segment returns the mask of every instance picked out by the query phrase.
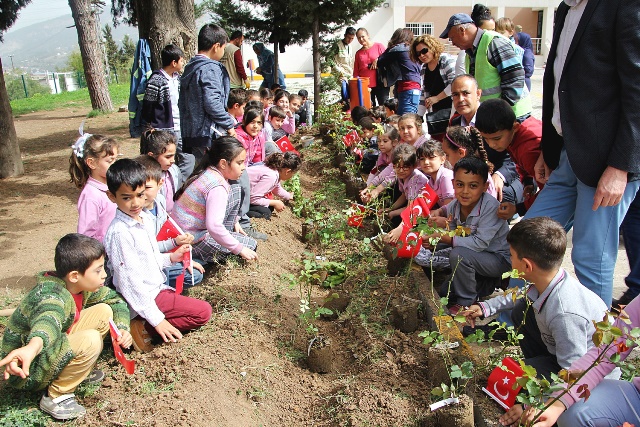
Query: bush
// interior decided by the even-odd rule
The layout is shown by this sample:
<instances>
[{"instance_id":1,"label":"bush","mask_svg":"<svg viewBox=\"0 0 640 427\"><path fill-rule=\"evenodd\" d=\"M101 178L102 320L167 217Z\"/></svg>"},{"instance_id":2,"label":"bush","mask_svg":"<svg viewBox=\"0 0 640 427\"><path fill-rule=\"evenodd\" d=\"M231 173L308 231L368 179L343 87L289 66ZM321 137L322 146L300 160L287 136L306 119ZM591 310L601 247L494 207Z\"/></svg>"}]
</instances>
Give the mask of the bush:
<instances>
[{"instance_id":1,"label":"bush","mask_svg":"<svg viewBox=\"0 0 640 427\"><path fill-rule=\"evenodd\" d=\"M8 74L5 77L5 83L10 101L34 96L34 95L38 94L42 95L51 93L48 85L46 86L41 84L37 81L29 78L25 76L24 83L26 84L28 96L25 95L25 92L22 77Z\"/></svg>"}]
</instances>

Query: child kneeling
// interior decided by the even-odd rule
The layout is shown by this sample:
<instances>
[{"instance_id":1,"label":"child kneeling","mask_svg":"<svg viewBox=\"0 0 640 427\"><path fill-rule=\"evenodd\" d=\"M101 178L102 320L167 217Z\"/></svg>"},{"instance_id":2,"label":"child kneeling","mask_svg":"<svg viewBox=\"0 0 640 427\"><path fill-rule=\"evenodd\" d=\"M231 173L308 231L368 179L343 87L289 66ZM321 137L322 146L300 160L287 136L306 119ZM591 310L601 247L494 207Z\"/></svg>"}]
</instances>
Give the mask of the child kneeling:
<instances>
[{"instance_id":1,"label":"child kneeling","mask_svg":"<svg viewBox=\"0 0 640 427\"><path fill-rule=\"evenodd\" d=\"M454 186L455 200L431 213L433 222L440 228L445 228L448 224L452 230L460 226L468 230L465 236L450 236L446 233L424 237L425 245L414 259L418 265L436 268L450 267L455 272L450 282L449 310L452 315L456 315L461 308L472 304L478 299L479 291L477 277L500 279L503 273L511 270L511 262L506 236L509 230L507 222L497 217L497 213L500 203L493 197L486 193L489 167L485 162L475 157L466 157L459 160L454 167ZM440 243L448 246L433 252L428 242L431 238L440 238ZM441 294L449 293L449 280L443 286Z\"/></svg>"},{"instance_id":2,"label":"child kneeling","mask_svg":"<svg viewBox=\"0 0 640 427\"><path fill-rule=\"evenodd\" d=\"M5 366L4 377L12 387L22 390L47 390L40 402L40 408L57 420L67 420L82 416L87 412L75 399L74 392L79 384L90 374L103 348L103 341L109 330L109 320L113 320L121 332L118 344L128 348L133 341L129 332L129 311L126 304L116 292L103 285L107 275L104 268L104 247L98 240L79 234L68 234L59 241L55 250L55 272L42 272L37 277L37 285L27 294L9 320L2 341L0 366ZM96 378L105 375L99 372Z\"/></svg>"},{"instance_id":3,"label":"child kneeling","mask_svg":"<svg viewBox=\"0 0 640 427\"><path fill-rule=\"evenodd\" d=\"M189 251L190 245L186 244L179 246L173 253L161 254L151 225L152 219L143 210L146 203L145 187L148 177L143 166L131 159L121 159L114 163L107 174L108 196L119 207L105 237L105 244L116 289L120 292L130 306L133 316L140 315L131 321L131 330L135 348L139 351L148 351L152 349L152 337L159 336L166 342L174 342L182 338L182 333L202 326L208 322L211 316L212 308L207 302L177 294L167 283L163 269L182 260L184 253Z\"/></svg>"}]
</instances>

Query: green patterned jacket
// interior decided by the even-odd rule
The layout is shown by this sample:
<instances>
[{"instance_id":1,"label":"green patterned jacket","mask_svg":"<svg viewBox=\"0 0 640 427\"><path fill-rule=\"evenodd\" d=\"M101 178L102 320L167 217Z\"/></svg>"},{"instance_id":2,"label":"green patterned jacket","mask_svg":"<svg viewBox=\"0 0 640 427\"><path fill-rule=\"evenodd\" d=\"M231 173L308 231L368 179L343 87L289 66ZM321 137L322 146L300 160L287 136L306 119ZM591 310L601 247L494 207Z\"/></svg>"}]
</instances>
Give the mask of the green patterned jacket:
<instances>
[{"instance_id":1,"label":"green patterned jacket","mask_svg":"<svg viewBox=\"0 0 640 427\"><path fill-rule=\"evenodd\" d=\"M29 343L32 338L37 336L43 339L43 349L30 365L30 375L25 379L15 376L10 377L9 384L15 388L27 390L40 390L48 386L74 357L66 333L73 323L76 309L74 299L65 286L65 282L49 273L44 272L37 275L37 284L25 297L10 318L4 333L0 350L0 359L4 358L8 353ZM105 303L112 307L114 321L119 329L129 330L130 319L128 306L122 297L110 288L104 286L95 292L83 292L83 309L99 303Z\"/></svg>"}]
</instances>

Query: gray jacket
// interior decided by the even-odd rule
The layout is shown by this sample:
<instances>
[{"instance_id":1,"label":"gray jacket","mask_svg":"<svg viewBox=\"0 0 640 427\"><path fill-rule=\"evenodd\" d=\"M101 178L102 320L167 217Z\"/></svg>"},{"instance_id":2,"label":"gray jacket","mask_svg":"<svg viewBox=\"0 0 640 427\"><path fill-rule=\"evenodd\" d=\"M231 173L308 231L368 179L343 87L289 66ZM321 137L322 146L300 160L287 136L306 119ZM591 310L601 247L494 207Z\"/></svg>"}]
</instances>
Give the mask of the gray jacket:
<instances>
[{"instance_id":1,"label":"gray jacket","mask_svg":"<svg viewBox=\"0 0 640 427\"><path fill-rule=\"evenodd\" d=\"M581 284L561 267L556 275L544 292L540 296L534 285L528 288L526 296L532 303L532 307L542 339L550 353L555 355L560 368L566 369L576 360L582 356L593 346L592 337L595 330L592 320L600 321L607 310L605 303L593 292ZM478 303L482 309L485 316L490 316L498 312L512 309L514 305L511 295L500 295L484 302Z\"/></svg>"},{"instance_id":2,"label":"gray jacket","mask_svg":"<svg viewBox=\"0 0 640 427\"><path fill-rule=\"evenodd\" d=\"M194 147L211 146L212 126L222 133L229 129L233 128L235 124L226 109L230 85L229 75L224 67L220 62L201 55L196 55L188 63L181 78L180 94L178 104L180 112L181 133L184 147Z\"/></svg>"}]
</instances>

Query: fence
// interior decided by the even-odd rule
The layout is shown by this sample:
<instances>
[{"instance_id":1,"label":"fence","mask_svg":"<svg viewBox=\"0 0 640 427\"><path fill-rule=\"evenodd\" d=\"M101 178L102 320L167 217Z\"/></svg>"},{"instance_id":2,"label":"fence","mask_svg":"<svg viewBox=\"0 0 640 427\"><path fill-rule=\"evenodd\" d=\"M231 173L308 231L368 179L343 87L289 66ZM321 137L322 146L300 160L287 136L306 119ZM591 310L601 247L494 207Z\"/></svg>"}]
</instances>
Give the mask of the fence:
<instances>
[{"instance_id":1,"label":"fence","mask_svg":"<svg viewBox=\"0 0 640 427\"><path fill-rule=\"evenodd\" d=\"M26 74L18 75L11 73L7 73L5 77L7 81L7 87L12 86L13 90L10 93L10 99L27 98L32 97L35 93L45 94L43 93L58 94L64 92L70 92L87 87L84 73L75 71L71 72L65 72L36 71ZM128 73L122 73L118 74L113 72L106 77L109 84L113 83L128 82Z\"/></svg>"}]
</instances>

